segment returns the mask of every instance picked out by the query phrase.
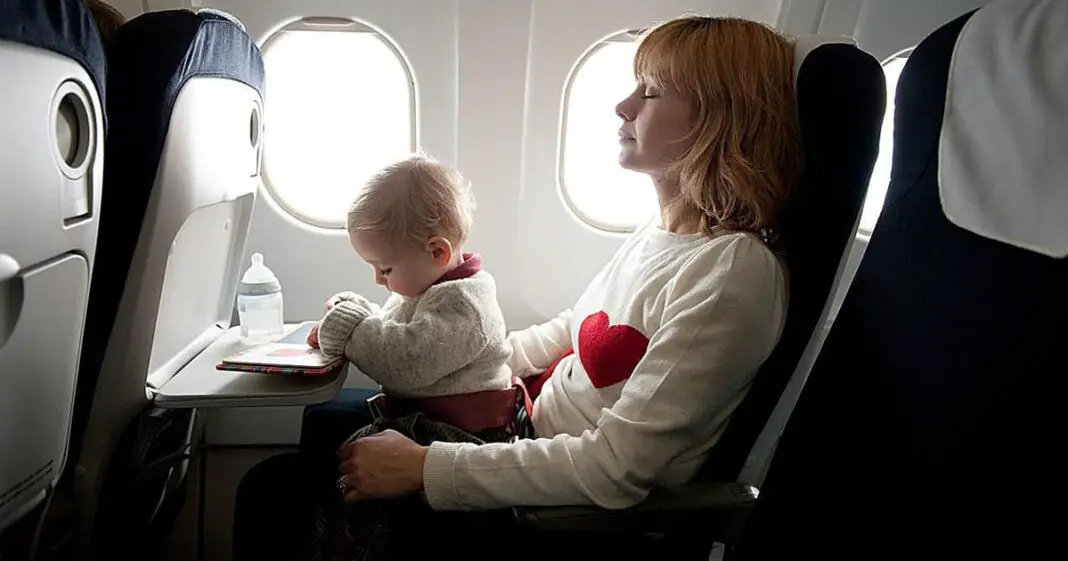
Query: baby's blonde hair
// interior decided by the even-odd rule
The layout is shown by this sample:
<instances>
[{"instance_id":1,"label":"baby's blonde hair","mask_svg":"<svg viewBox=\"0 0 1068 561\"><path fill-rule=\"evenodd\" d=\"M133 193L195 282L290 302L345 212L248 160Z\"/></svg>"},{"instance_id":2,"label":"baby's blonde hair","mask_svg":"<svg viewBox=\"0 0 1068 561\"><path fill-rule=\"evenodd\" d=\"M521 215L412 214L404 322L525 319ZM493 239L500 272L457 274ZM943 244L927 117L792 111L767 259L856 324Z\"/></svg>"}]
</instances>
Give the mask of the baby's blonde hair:
<instances>
[{"instance_id":1,"label":"baby's blonde hair","mask_svg":"<svg viewBox=\"0 0 1068 561\"><path fill-rule=\"evenodd\" d=\"M471 227L475 201L470 186L457 170L424 154L415 154L387 166L372 176L350 207L347 220L348 231L378 232L393 244L423 244L435 236L445 237L457 250L466 241Z\"/></svg>"},{"instance_id":2,"label":"baby's blonde hair","mask_svg":"<svg viewBox=\"0 0 1068 561\"><path fill-rule=\"evenodd\" d=\"M680 181L682 202L700 215L702 231L710 235L715 227L771 235L777 218L801 177L801 146L794 83L794 58L792 41L767 25L733 17L682 16L646 31L634 59L635 77L653 85L672 87L692 102L696 124L691 148L672 167Z\"/></svg>"}]
</instances>

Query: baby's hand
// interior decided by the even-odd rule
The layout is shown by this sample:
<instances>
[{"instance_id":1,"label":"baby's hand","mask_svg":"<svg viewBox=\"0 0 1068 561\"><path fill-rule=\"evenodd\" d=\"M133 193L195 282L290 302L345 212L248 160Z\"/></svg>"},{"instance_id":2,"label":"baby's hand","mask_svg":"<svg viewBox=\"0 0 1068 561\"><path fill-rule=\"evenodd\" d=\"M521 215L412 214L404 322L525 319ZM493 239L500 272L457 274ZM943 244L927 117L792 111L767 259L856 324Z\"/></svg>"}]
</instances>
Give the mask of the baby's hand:
<instances>
[{"instance_id":1,"label":"baby's hand","mask_svg":"<svg viewBox=\"0 0 1068 561\"><path fill-rule=\"evenodd\" d=\"M344 301L357 301L363 299L363 297L351 291L344 291L336 294L328 299L325 305L325 311L328 312L340 303Z\"/></svg>"},{"instance_id":2,"label":"baby's hand","mask_svg":"<svg viewBox=\"0 0 1068 561\"><path fill-rule=\"evenodd\" d=\"M307 344L311 347L317 349L319 348L319 342L318 338L319 324L315 324L312 328L309 333L306 340Z\"/></svg>"},{"instance_id":3,"label":"baby's hand","mask_svg":"<svg viewBox=\"0 0 1068 561\"><path fill-rule=\"evenodd\" d=\"M350 291L345 291L336 294L329 299L326 303L326 312L329 313L332 308L343 302L353 302L362 307L373 310L378 307L364 296Z\"/></svg>"}]
</instances>

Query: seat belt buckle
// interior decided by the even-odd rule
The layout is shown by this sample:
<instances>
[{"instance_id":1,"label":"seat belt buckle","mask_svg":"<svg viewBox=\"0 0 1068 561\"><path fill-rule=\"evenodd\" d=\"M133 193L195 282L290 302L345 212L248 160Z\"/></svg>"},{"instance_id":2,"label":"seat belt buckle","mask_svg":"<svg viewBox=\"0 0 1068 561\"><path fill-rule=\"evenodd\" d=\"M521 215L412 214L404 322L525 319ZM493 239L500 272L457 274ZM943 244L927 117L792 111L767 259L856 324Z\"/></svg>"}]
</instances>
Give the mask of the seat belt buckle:
<instances>
[{"instance_id":1,"label":"seat belt buckle","mask_svg":"<svg viewBox=\"0 0 1068 561\"><path fill-rule=\"evenodd\" d=\"M374 421L379 422L386 418L386 405L385 394L379 393L367 399L368 409L374 420Z\"/></svg>"}]
</instances>

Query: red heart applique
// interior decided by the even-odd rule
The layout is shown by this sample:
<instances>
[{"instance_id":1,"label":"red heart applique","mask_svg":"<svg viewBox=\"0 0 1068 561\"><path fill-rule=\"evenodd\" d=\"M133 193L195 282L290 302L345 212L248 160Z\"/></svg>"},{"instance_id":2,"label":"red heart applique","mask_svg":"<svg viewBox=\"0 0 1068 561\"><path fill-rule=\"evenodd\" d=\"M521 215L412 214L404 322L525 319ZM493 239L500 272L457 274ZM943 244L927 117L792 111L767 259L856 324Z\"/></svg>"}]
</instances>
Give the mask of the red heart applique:
<instances>
[{"instance_id":1,"label":"red heart applique","mask_svg":"<svg viewBox=\"0 0 1068 561\"><path fill-rule=\"evenodd\" d=\"M633 327L623 324L609 326L609 316L602 311L591 315L584 319L581 325L579 335L579 358L593 386L599 389L611 386L628 379L647 350L649 339Z\"/></svg>"}]
</instances>

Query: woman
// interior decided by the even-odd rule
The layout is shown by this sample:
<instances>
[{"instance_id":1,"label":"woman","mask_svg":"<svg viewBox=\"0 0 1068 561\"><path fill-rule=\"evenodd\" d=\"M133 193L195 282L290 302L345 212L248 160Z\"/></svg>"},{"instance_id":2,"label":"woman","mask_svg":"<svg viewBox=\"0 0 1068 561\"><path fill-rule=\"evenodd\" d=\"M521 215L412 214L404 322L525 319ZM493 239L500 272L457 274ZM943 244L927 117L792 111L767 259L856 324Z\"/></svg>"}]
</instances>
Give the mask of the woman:
<instances>
[{"instance_id":1,"label":"woman","mask_svg":"<svg viewBox=\"0 0 1068 561\"><path fill-rule=\"evenodd\" d=\"M787 39L764 25L735 18L681 17L651 29L641 42L633 65L638 85L615 109L620 120L621 166L650 175L661 205L659 219L635 232L593 281L574 306L551 321L511 334L513 370L538 392L532 420L539 438L487 445L436 443L425 448L390 430L355 442L339 450L342 493L348 502L421 496L434 511L490 510L516 505L594 504L618 510L640 503L654 487L683 484L694 476L778 339L785 317L785 271L766 244L778 214L799 177L800 153L793 82L793 48ZM265 464L250 472L239 493L236 552L242 559L271 530L250 521L270 519L264 496L284 486ZM285 460L292 470L312 457ZM275 474L280 474L283 460L274 460ZM321 430L305 426L306 435Z\"/></svg>"}]
</instances>

